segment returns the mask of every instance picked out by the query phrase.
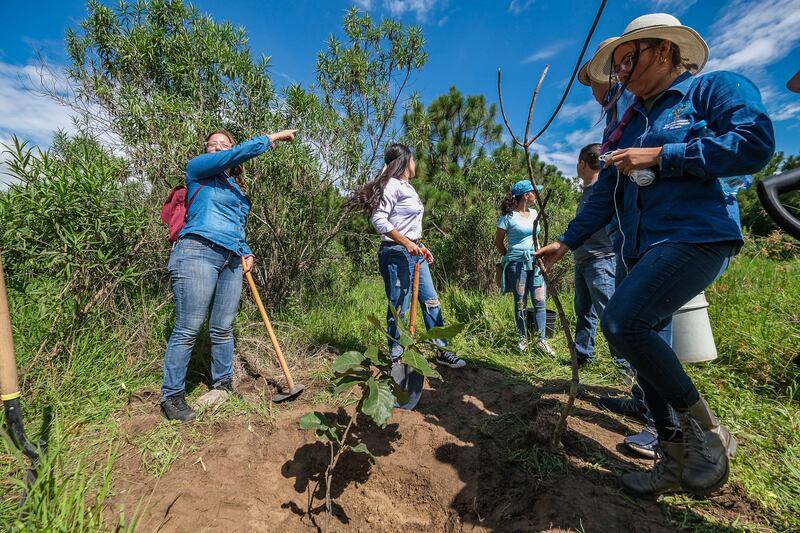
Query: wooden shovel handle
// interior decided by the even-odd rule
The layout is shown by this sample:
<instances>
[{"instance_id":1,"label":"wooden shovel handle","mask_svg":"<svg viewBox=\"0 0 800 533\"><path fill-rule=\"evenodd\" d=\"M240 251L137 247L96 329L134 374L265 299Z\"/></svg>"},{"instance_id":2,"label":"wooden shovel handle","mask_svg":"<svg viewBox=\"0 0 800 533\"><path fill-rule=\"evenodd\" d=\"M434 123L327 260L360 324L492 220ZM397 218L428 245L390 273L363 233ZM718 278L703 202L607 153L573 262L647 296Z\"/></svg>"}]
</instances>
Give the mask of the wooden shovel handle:
<instances>
[{"instance_id":1,"label":"wooden shovel handle","mask_svg":"<svg viewBox=\"0 0 800 533\"><path fill-rule=\"evenodd\" d=\"M11 324L5 282L2 258L0 256L0 398L4 401L12 400L20 396L15 351L13 341Z\"/></svg>"},{"instance_id":2,"label":"wooden shovel handle","mask_svg":"<svg viewBox=\"0 0 800 533\"><path fill-rule=\"evenodd\" d=\"M256 303L276 354L279 363L286 379L289 390L293 389L295 385L285 360L279 343L273 329L252 276L249 271L244 273L254 299ZM241 261L244 269L244 260Z\"/></svg>"},{"instance_id":3,"label":"wooden shovel handle","mask_svg":"<svg viewBox=\"0 0 800 533\"><path fill-rule=\"evenodd\" d=\"M416 319L418 300L418 294L420 273L421 263L417 262L414 268L414 273L412 291L412 298L410 316L409 332L412 336L415 334L416 326Z\"/></svg>"}]
</instances>

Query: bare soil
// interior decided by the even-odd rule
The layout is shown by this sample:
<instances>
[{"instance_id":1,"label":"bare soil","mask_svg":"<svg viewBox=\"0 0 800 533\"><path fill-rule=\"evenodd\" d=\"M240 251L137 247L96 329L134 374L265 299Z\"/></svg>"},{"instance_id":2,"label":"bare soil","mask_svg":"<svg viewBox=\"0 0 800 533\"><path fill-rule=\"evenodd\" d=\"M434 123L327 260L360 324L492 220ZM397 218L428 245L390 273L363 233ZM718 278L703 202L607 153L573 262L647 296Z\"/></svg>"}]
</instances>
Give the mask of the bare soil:
<instances>
[{"instance_id":1,"label":"bare soil","mask_svg":"<svg viewBox=\"0 0 800 533\"><path fill-rule=\"evenodd\" d=\"M368 420L359 418L353 433L378 456L379 465L372 465L364 454L345 454L337 467L332 488L334 511L330 526L331 531L448 531L516 531L659 532L680 530L679 523L694 522L719 530L710 517L723 523L759 523L759 510L736 485L730 485L708 502L684 507L629 498L621 493L616 478L620 472L651 467L651 463L628 454L620 444L624 436L638 430L638 425L595 408L590 397L608 392L600 388L585 389L577 402L559 453L548 452L544 446L565 384L560 382L530 384L485 367L443 370L444 381L431 383L415 411L395 411L387 427L380 429ZM281 406L272 420L253 416L222 419L202 427L203 437L193 442L160 478L154 478L144 466L134 438L154 428L160 420L155 396L141 395L122 416L121 431L129 442L115 466L111 500L106 512L110 522L123 510L129 518L138 507L139 531L307 532L325 528L324 491L317 483L329 459L329 450L297 425L301 415L311 410L336 413L336 408L310 404L311 390L296 402ZM252 382L243 384L246 398L258 393ZM180 430L187 436L193 429L185 424Z\"/></svg>"}]
</instances>

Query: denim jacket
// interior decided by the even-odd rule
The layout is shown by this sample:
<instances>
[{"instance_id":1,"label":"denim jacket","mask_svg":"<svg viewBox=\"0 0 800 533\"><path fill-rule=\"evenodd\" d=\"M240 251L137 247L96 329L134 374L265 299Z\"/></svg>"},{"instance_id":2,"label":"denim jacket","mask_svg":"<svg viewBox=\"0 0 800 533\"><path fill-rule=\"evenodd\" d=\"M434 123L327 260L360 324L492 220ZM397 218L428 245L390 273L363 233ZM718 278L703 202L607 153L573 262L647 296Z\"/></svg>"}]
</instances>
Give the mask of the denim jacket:
<instances>
[{"instance_id":1,"label":"denim jacket","mask_svg":"<svg viewBox=\"0 0 800 533\"><path fill-rule=\"evenodd\" d=\"M740 226L728 207L719 178L754 173L770 162L775 146L774 131L758 90L748 79L735 73L719 71L700 76L684 73L657 99L649 111L640 103L635 104L636 113L615 148L642 147L663 147L659 166L651 168L657 177L651 185L641 187L611 166L604 167L584 208L559 239L574 251L592 234L618 216L620 224L623 256L637 258L654 245L666 242L701 243L731 241L743 243ZM704 119L715 134L701 137L691 127Z\"/></svg>"},{"instance_id":2,"label":"denim jacket","mask_svg":"<svg viewBox=\"0 0 800 533\"><path fill-rule=\"evenodd\" d=\"M269 150L273 146L268 136L259 136L237 145L228 150L202 154L190 160L187 166L187 198L191 198L205 180L205 185L197 194L189 209L186 225L180 233L180 238L190 233L199 235L240 256L252 255L251 250L245 239L245 223L250 211L250 201L233 178L225 175L225 170L245 162Z\"/></svg>"}]
</instances>

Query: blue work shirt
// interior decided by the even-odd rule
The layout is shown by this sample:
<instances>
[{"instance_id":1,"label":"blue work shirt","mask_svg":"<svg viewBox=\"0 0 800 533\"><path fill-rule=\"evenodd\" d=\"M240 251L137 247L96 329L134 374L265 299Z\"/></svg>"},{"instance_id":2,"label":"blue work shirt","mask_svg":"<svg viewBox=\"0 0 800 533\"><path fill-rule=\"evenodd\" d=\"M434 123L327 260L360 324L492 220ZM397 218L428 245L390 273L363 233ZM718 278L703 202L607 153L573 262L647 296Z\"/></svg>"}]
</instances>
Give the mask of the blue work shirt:
<instances>
[{"instance_id":1,"label":"blue work shirt","mask_svg":"<svg viewBox=\"0 0 800 533\"><path fill-rule=\"evenodd\" d=\"M775 147L774 132L757 88L745 77L731 72L719 71L700 76L684 73L657 99L649 111L640 103L635 104L636 113L614 148L643 147L663 147L659 166L651 168L657 177L651 185L641 188L611 165L603 169L583 210L569 225L561 240L571 249L576 249L591 235L619 214L623 256L638 258L654 245L666 242L701 243L732 241L743 242L741 230L730 210L718 178L754 173L769 163ZM692 124L705 119L716 136L699 137L692 131Z\"/></svg>"},{"instance_id":2,"label":"blue work shirt","mask_svg":"<svg viewBox=\"0 0 800 533\"><path fill-rule=\"evenodd\" d=\"M227 177L225 170L241 164L269 150L273 146L268 136L259 136L234 146L230 149L200 155L188 161L186 178L187 186L187 198L191 198L200 186L205 183L190 206L185 226L180 233L180 237L190 234L199 235L240 256L251 255L252 251L246 241L245 234L245 224L250 211L250 202L233 177Z\"/></svg>"}]
</instances>

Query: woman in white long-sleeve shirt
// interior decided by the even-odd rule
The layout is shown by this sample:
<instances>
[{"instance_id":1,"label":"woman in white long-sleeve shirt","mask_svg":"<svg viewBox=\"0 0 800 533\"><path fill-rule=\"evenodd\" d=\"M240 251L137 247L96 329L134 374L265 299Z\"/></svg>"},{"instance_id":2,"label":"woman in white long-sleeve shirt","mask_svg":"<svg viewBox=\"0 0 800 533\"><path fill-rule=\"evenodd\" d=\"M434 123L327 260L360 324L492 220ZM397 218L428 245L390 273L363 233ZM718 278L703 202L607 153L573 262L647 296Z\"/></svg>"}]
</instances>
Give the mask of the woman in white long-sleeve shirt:
<instances>
[{"instance_id":1,"label":"woman in white long-sleeve shirt","mask_svg":"<svg viewBox=\"0 0 800 533\"><path fill-rule=\"evenodd\" d=\"M384 156L385 165L379 175L368 183L351 198L349 202L371 212L371 222L381 236L381 245L378 253L379 265L389 303L387 311L387 333L392 339L389 344L392 359L397 360L402 356L403 348L398 342L399 334L392 309L398 310L401 318L405 317L410 305L410 296L414 266L420 262L419 298L426 329L445 325L441 307L428 266L434 259L430 251L421 242L424 207L410 180L415 176L416 165L409 148L401 144L392 144L386 150ZM446 350L447 341L436 339L435 343L441 347L436 356L436 363L454 368L464 367L465 362L450 351Z\"/></svg>"}]
</instances>

